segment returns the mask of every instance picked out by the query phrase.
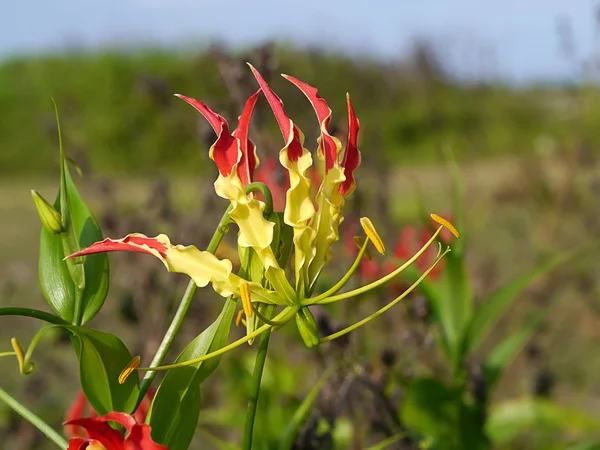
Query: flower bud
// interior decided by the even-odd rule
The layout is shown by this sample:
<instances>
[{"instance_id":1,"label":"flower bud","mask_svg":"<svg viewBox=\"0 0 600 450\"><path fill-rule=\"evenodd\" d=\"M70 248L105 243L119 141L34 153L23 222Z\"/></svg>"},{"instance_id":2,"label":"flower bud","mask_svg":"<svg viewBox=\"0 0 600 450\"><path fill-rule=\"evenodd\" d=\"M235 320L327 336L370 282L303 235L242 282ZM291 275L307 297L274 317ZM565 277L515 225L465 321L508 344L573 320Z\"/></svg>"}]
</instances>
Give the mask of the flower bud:
<instances>
[{"instance_id":1,"label":"flower bud","mask_svg":"<svg viewBox=\"0 0 600 450\"><path fill-rule=\"evenodd\" d=\"M60 213L35 190L31 190L31 194L41 221L45 229L52 234L58 234L64 231L62 220Z\"/></svg>"},{"instance_id":2,"label":"flower bud","mask_svg":"<svg viewBox=\"0 0 600 450\"><path fill-rule=\"evenodd\" d=\"M319 345L320 341L317 324L315 318L307 307L302 307L295 315L297 327L302 338L305 344L309 349Z\"/></svg>"}]
</instances>

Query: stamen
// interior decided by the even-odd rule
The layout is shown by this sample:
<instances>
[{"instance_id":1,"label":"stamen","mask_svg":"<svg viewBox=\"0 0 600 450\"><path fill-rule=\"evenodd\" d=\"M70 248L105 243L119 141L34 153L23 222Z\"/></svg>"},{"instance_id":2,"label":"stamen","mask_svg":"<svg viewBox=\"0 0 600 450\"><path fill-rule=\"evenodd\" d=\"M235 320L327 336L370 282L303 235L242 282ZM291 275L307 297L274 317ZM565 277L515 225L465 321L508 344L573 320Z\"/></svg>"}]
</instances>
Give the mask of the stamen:
<instances>
[{"instance_id":1,"label":"stamen","mask_svg":"<svg viewBox=\"0 0 600 450\"><path fill-rule=\"evenodd\" d=\"M373 243L375 247L380 254L385 254L385 247L381 238L377 232L371 220L366 217L361 217L360 220L361 225L367 236Z\"/></svg>"},{"instance_id":2,"label":"stamen","mask_svg":"<svg viewBox=\"0 0 600 450\"><path fill-rule=\"evenodd\" d=\"M452 250L448 247L416 281L398 297L369 316L348 327L321 339L321 343L331 341L348 333L366 324L375 318L383 314L397 304L416 288L427 276L445 255Z\"/></svg>"},{"instance_id":3,"label":"stamen","mask_svg":"<svg viewBox=\"0 0 600 450\"><path fill-rule=\"evenodd\" d=\"M247 318L251 318L253 311L250 294L250 286L248 282L243 282L240 286L241 301L244 313Z\"/></svg>"},{"instance_id":4,"label":"stamen","mask_svg":"<svg viewBox=\"0 0 600 450\"><path fill-rule=\"evenodd\" d=\"M23 351L21 347L16 338L12 337L14 338L11 338L11 345L17 358L19 366L20 373L24 375L27 373L25 369L25 359Z\"/></svg>"},{"instance_id":5,"label":"stamen","mask_svg":"<svg viewBox=\"0 0 600 450\"><path fill-rule=\"evenodd\" d=\"M162 366L150 367L138 367L137 370L146 371L164 371L177 368L193 365L225 353L244 344L260 335L272 327L272 326L268 324L263 325L247 335L229 344L214 351L196 358L177 363ZM299 307L288 307L283 310L275 317L273 319L274 322L286 322L293 318Z\"/></svg>"},{"instance_id":6,"label":"stamen","mask_svg":"<svg viewBox=\"0 0 600 450\"><path fill-rule=\"evenodd\" d=\"M141 360L140 356L135 356L127 366L123 369L118 378L119 384L124 384L127 379L130 375L139 365Z\"/></svg>"},{"instance_id":7,"label":"stamen","mask_svg":"<svg viewBox=\"0 0 600 450\"><path fill-rule=\"evenodd\" d=\"M434 213L433 212L430 216L432 220L441 225L450 231L456 238L460 238L460 235L457 229L449 221Z\"/></svg>"}]
</instances>

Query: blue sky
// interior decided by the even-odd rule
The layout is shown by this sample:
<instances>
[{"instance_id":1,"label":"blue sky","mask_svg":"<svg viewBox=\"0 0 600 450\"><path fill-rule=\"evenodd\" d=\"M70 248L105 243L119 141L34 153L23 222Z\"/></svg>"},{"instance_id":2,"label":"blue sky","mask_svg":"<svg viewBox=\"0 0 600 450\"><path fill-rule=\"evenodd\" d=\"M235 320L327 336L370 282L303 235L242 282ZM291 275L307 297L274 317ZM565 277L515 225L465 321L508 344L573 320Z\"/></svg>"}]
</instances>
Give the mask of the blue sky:
<instances>
[{"instance_id":1,"label":"blue sky","mask_svg":"<svg viewBox=\"0 0 600 450\"><path fill-rule=\"evenodd\" d=\"M0 22L0 58L25 52L42 52L51 49L64 49L75 44L91 48L123 42L130 44L155 42L164 45L204 43L213 38L237 46L266 40L275 37L294 42L338 48L350 53L357 52L383 58L391 58L405 51L415 37L429 37L435 42L449 65L465 75L490 74L517 81L536 79L562 79L575 76L575 67L561 55L556 31L558 18L567 19L572 27L578 59L589 57L594 47L600 48L594 25L594 10L599 0L305 0L296 2L279 0L220 0L211 2L204 0L107 0L103 1L77 0L4 0Z\"/></svg>"}]
</instances>

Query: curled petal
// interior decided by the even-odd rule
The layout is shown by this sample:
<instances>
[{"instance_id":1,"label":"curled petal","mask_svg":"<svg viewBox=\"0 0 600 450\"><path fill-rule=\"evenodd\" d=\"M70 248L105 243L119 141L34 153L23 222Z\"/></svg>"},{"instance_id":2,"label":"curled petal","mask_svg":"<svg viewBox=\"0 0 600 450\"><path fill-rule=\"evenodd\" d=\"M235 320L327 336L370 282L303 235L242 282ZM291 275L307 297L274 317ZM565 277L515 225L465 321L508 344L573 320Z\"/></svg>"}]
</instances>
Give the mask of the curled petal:
<instances>
[{"instance_id":1,"label":"curled petal","mask_svg":"<svg viewBox=\"0 0 600 450\"><path fill-rule=\"evenodd\" d=\"M355 114L349 95L347 93L348 121L348 137L344 154L343 160L341 164L344 169L344 173L346 180L341 184L339 189L341 194L346 197L355 190L356 183L354 177L354 173L360 164L361 157L358 149L357 142L359 127L359 121Z\"/></svg>"},{"instance_id":2,"label":"curled petal","mask_svg":"<svg viewBox=\"0 0 600 450\"><path fill-rule=\"evenodd\" d=\"M299 88L308 99L313 107L318 119L321 132L321 138L319 148L320 152L325 156L325 169L327 173L338 160L338 155L341 150L341 145L338 140L329 134L328 128L331 118L331 110L326 102L318 93L317 89L291 76L285 75L282 76Z\"/></svg>"},{"instance_id":3,"label":"curled petal","mask_svg":"<svg viewBox=\"0 0 600 450\"><path fill-rule=\"evenodd\" d=\"M233 171L236 164L240 161L241 155L239 140L230 134L227 122L223 117L213 111L205 104L195 99L178 94L175 95L192 106L204 116L217 134L217 139L210 149L209 155L215 162L221 175L227 176Z\"/></svg>"},{"instance_id":4,"label":"curled petal","mask_svg":"<svg viewBox=\"0 0 600 450\"><path fill-rule=\"evenodd\" d=\"M289 160L296 163L303 153L303 147L301 133L300 131L286 114L283 107L283 103L279 97L274 93L260 74L250 63L249 66L253 73L273 112L282 134L286 142L285 150L287 151Z\"/></svg>"},{"instance_id":5,"label":"curled petal","mask_svg":"<svg viewBox=\"0 0 600 450\"><path fill-rule=\"evenodd\" d=\"M211 283L215 291L223 297L234 295L239 296L239 285L246 280L232 273L232 263L227 259L220 259L210 252L202 251L193 246L172 245L168 237L162 234L154 238L150 238L142 234L131 234L119 240L108 239L94 244L66 258L82 256L101 252L118 251L140 252L153 255L162 261L168 271L186 274L192 278L198 287L204 287ZM252 293L254 301L274 304L278 304L279 300L275 294L256 283L250 283ZM249 200L245 197L248 202L257 200Z\"/></svg>"},{"instance_id":6,"label":"curled petal","mask_svg":"<svg viewBox=\"0 0 600 450\"><path fill-rule=\"evenodd\" d=\"M245 186L253 181L254 171L258 165L259 161L255 151L255 147L248 137L250 122L253 110L261 91L259 90L247 99L242 115L239 117L238 126L232 135L239 140L241 154L241 158L237 168L237 172L244 186Z\"/></svg>"},{"instance_id":7,"label":"curled petal","mask_svg":"<svg viewBox=\"0 0 600 450\"><path fill-rule=\"evenodd\" d=\"M170 272L184 273L190 276L200 288L212 283L216 292L226 297L233 293L230 277L232 273L232 264L228 259L220 260L211 253L199 250L193 246L172 245L168 237L162 233L153 239L141 234L131 234L122 239L115 240L109 239L93 244L89 247L68 257L69 258L101 252L114 251L123 251L138 252L150 254L160 259Z\"/></svg>"}]
</instances>

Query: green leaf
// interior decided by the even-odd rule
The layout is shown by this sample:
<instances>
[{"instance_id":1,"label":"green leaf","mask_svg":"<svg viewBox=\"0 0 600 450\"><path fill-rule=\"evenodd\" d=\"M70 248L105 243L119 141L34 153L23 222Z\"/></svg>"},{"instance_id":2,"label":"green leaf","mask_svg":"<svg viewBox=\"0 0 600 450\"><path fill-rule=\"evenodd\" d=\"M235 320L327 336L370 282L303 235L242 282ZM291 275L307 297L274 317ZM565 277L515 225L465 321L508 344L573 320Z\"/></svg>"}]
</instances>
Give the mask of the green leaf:
<instances>
[{"instance_id":1,"label":"green leaf","mask_svg":"<svg viewBox=\"0 0 600 450\"><path fill-rule=\"evenodd\" d=\"M131 362L132 357L125 345L120 339L113 335L84 327L70 326L64 327L72 333L71 338L79 360L80 380L82 389L93 408L101 415L114 411L131 413L136 404L139 391L137 376L129 376L123 385L118 382L119 373Z\"/></svg>"},{"instance_id":2,"label":"green leaf","mask_svg":"<svg viewBox=\"0 0 600 450\"><path fill-rule=\"evenodd\" d=\"M167 446L172 450L184 450L188 448L198 421L199 407L199 388L202 382L215 371L222 357L218 356L194 365L173 369L167 372L154 398L149 416L147 421L152 428L152 436L155 441ZM220 315L212 324L191 342L186 347L178 357L176 362L186 361L206 354L221 348L227 344L228 337L236 306L236 302L230 298L226 302ZM188 408L181 407L188 404Z\"/></svg>"},{"instance_id":3,"label":"green leaf","mask_svg":"<svg viewBox=\"0 0 600 450\"><path fill-rule=\"evenodd\" d=\"M483 368L484 375L490 389L494 386L499 377L514 360L519 353L529 340L548 314L550 308L532 316L518 331L512 333L506 338L495 346L487 355Z\"/></svg>"},{"instance_id":4,"label":"green leaf","mask_svg":"<svg viewBox=\"0 0 600 450\"><path fill-rule=\"evenodd\" d=\"M476 311L468 331L466 339L466 345L469 351L476 350L502 315L512 304L521 292L529 286L538 278L548 273L581 254L582 250L590 248L587 246L584 248L579 248L569 252L562 253L546 260L544 263L533 269L518 276L500 288L480 304Z\"/></svg>"},{"instance_id":5,"label":"green leaf","mask_svg":"<svg viewBox=\"0 0 600 450\"><path fill-rule=\"evenodd\" d=\"M74 312L74 305L77 289L71 277L64 259L64 252L60 235L52 234L42 227L40 239L40 248L38 266L38 273L41 289L43 294L51 308L63 319L71 323L73 322Z\"/></svg>"},{"instance_id":6,"label":"green leaf","mask_svg":"<svg viewBox=\"0 0 600 450\"><path fill-rule=\"evenodd\" d=\"M59 137L61 176L58 195L53 208L60 212L64 233L52 234L43 226L40 239L39 276L42 291L49 304L60 317L69 322L78 325L87 322L98 312L105 300L108 292L109 280L108 256L103 253L87 256L82 263L82 259L64 261L64 257L102 239L102 233L95 219L81 198L71 178L63 151L61 131L57 112L57 121Z\"/></svg>"},{"instance_id":7,"label":"green leaf","mask_svg":"<svg viewBox=\"0 0 600 450\"><path fill-rule=\"evenodd\" d=\"M332 366L326 370L313 387L305 398L298 407L295 412L284 431L281 439L280 450L286 450L291 449L299 429L306 419L318 395L333 372L336 366Z\"/></svg>"},{"instance_id":8,"label":"green leaf","mask_svg":"<svg viewBox=\"0 0 600 450\"><path fill-rule=\"evenodd\" d=\"M487 433L497 445L508 443L524 433L532 431L549 433L567 433L571 435L581 435L587 433L597 432L600 422L597 418L585 412L564 407L550 400L530 398L522 398L502 403L492 408L486 426Z\"/></svg>"},{"instance_id":9,"label":"green leaf","mask_svg":"<svg viewBox=\"0 0 600 450\"><path fill-rule=\"evenodd\" d=\"M92 319L101 308L108 294L109 282L109 262L107 253L99 253L92 255L86 256L83 262L85 277L85 287L82 298L82 324ZM71 214L73 225L79 240L78 244L79 248L85 248L98 241L102 240L103 236L99 226L91 212L80 196L67 170L66 178L71 206Z\"/></svg>"},{"instance_id":10,"label":"green leaf","mask_svg":"<svg viewBox=\"0 0 600 450\"><path fill-rule=\"evenodd\" d=\"M444 266L439 286L440 295L432 300L432 306L436 316L441 325L447 346L449 350L451 359L455 367L460 364L463 355L462 348L462 339L473 315L473 297L470 282L461 256L452 251L444 257Z\"/></svg>"}]
</instances>

